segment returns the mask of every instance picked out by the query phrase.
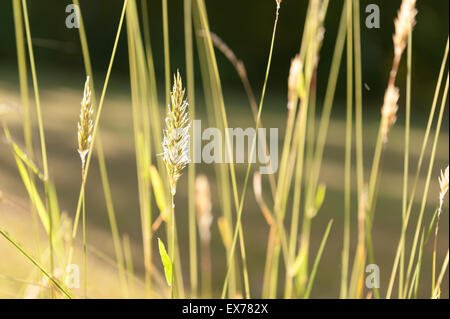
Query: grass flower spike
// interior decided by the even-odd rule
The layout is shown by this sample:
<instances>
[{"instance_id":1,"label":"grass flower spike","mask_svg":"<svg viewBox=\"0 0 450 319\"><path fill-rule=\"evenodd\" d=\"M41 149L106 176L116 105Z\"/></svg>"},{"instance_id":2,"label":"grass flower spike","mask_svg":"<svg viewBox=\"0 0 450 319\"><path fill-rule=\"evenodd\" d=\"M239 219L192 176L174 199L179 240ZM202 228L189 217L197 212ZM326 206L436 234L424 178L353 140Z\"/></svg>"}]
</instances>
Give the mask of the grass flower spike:
<instances>
[{"instance_id":1,"label":"grass flower spike","mask_svg":"<svg viewBox=\"0 0 450 319\"><path fill-rule=\"evenodd\" d=\"M399 97L399 89L394 86L389 86L385 94L383 106L381 111L382 115L382 133L383 143L387 143L387 137L391 127L396 122L397 116L398 105L397 104Z\"/></svg>"},{"instance_id":2,"label":"grass flower spike","mask_svg":"<svg viewBox=\"0 0 450 319\"><path fill-rule=\"evenodd\" d=\"M85 180L85 169L86 157L89 151L92 142L93 128L94 124L93 117L94 112L91 100L90 79L88 75L85 84L83 98L81 104L80 118L78 124L78 150L81 160L81 170L82 184ZM87 261L86 263L87 255L86 232L86 222L85 199L84 189L82 187L82 209L83 231L83 255L84 277L84 297L87 298Z\"/></svg>"},{"instance_id":3,"label":"grass flower spike","mask_svg":"<svg viewBox=\"0 0 450 319\"><path fill-rule=\"evenodd\" d=\"M440 192L439 197L440 201L439 214L440 214L442 209L444 198L449 188L449 167L448 165L444 172L441 169L441 174L439 178L438 177L440 188Z\"/></svg>"},{"instance_id":4,"label":"grass flower spike","mask_svg":"<svg viewBox=\"0 0 450 319\"><path fill-rule=\"evenodd\" d=\"M300 96L299 92L301 91L301 87L303 66L300 58L298 54L292 59L288 80L288 109L294 109L296 101L298 96Z\"/></svg>"},{"instance_id":5,"label":"grass flower spike","mask_svg":"<svg viewBox=\"0 0 450 319\"><path fill-rule=\"evenodd\" d=\"M84 93L81 105L80 118L78 124L78 152L79 152L83 167L84 167L86 156L89 150L92 141L93 125L93 107L91 101L90 79L88 75L85 84L84 89Z\"/></svg>"},{"instance_id":6,"label":"grass flower spike","mask_svg":"<svg viewBox=\"0 0 450 319\"><path fill-rule=\"evenodd\" d=\"M176 185L183 169L190 162L189 155L189 132L190 126L188 112L188 103L186 99L184 99L185 91L182 87L182 81L178 70L177 73L174 77L174 82L171 94L171 102L168 106L168 112L165 120L166 124L166 128L164 131L164 136L162 144L163 148L163 160L166 166L168 174L170 178L171 193L175 196L176 190Z\"/></svg>"},{"instance_id":7,"label":"grass flower spike","mask_svg":"<svg viewBox=\"0 0 450 319\"><path fill-rule=\"evenodd\" d=\"M396 19L395 22L395 33L393 37L394 47L396 56L401 56L406 46L407 40L410 30L414 27L415 23L415 17L417 13L415 6L416 0L403 0Z\"/></svg>"}]
</instances>

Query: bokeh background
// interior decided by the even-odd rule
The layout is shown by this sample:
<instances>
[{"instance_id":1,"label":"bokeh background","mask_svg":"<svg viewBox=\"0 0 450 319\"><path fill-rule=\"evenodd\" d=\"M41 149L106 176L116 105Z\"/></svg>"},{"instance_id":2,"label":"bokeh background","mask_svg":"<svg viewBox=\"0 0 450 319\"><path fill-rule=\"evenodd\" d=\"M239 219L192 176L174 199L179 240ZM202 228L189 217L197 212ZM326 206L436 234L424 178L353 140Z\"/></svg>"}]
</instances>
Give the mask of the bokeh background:
<instances>
[{"instance_id":1,"label":"bokeh background","mask_svg":"<svg viewBox=\"0 0 450 319\"><path fill-rule=\"evenodd\" d=\"M74 213L79 187L79 160L76 150L76 126L85 74L77 30L65 28L66 7L71 1L35 0L28 2L29 13L48 144L50 171L58 190L62 209L70 215ZM101 121L109 175L121 233L130 235L137 274L142 273L141 238L133 139L126 37L125 31L121 37ZM340 260L343 226L343 197L345 114L345 62L343 60L330 127L321 178L328 186L325 204L313 222L312 252L316 251L328 220L333 217L335 222L320 266L312 296L330 298L338 296L340 277ZM245 64L250 82L257 97L261 92L273 24L275 0L220 1L206 0L211 31L219 35ZM413 43L411 181L417 161L442 57L449 31L448 0L417 1L418 14ZM364 140L366 179L373 152L381 107L392 59L393 20L401 1L364 1L360 3L362 23L366 17L365 8L371 2L380 6L380 29L369 29L361 25L364 98ZM401 97L398 120L392 132L383 165L383 173L374 229L375 257L381 268L382 290L386 286L400 233L403 148L404 101ZM290 61L299 49L307 4L307 0L283 0L262 120L267 127L278 127L282 142L286 113L287 83ZM80 0L98 92L104 79L123 1ZM20 106L16 52L11 1L0 1L0 102ZM259 296L264 263L268 228L255 203L253 191L248 191L243 218L253 296ZM114 256L97 164L94 160L87 187L90 242L107 256ZM234 127L250 127L254 124L248 102L236 72L220 52L216 51L230 125ZM325 23L326 32L320 60L318 79L318 109L323 98L343 1L331 1ZM170 46L172 71L178 69L185 76L183 0L169 1ZM6 143L0 141L0 192L24 206L28 205L25 191ZM149 0L149 12L153 52L163 114L164 76L161 1ZM448 109L447 105L424 221L428 223L438 201L438 171L448 165ZM0 200L0 224L26 243L31 243L29 214ZM214 288L220 289L225 272L225 253L215 221L212 230ZM23 260L12 255L17 254L0 240L0 274L19 275L25 266L10 266ZM446 204L441 223L438 259L439 265L448 248L448 204ZM188 276L187 231L187 212L179 211L179 235L186 248L181 250L187 280ZM23 141L20 114L6 117L17 141ZM207 175L212 186L213 195L217 193L213 166L200 164L196 170ZM197 59L196 86L199 116L203 117L204 105ZM180 181L176 207L186 207L186 177ZM0 276L0 297L7 297L16 286ZM422 173L413 213L413 222L417 217L425 178ZM425 280L429 280L431 264L431 247L427 247L423 269ZM403 62L397 78L404 99L405 66ZM356 229L356 207L352 207L352 228ZM213 212L216 218L220 212L219 203L213 202ZM448 275L443 290L443 296L448 298ZM114 291L104 291L98 292L102 296L114 296ZM242 165L237 168L241 180L246 166ZM34 121L34 140L37 141L37 127ZM356 232L352 232L352 239L356 239Z\"/></svg>"}]
</instances>

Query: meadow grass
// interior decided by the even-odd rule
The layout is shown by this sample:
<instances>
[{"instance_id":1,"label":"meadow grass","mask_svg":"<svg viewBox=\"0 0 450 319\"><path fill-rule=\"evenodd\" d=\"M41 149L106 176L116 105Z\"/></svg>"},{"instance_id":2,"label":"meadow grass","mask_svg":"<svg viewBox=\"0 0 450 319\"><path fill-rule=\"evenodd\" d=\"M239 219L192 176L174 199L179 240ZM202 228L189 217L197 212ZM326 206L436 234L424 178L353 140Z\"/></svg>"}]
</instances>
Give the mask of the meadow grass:
<instances>
[{"instance_id":1,"label":"meadow grass","mask_svg":"<svg viewBox=\"0 0 450 319\"><path fill-rule=\"evenodd\" d=\"M81 158L81 182L73 220L60 212L58 197L49 169L45 128L26 0L12 0L22 107L23 109L24 150L10 132L7 120L1 120L5 137L31 204L24 209L31 211L35 236L37 239L42 228L48 237L46 248L36 239L36 250L24 249L15 238L0 226L0 235L36 268L26 283L37 281L43 276L48 279L49 294L39 293L43 297L90 298L95 281L88 274L90 264L86 261L95 248L90 244L86 226L90 211L86 209L86 185L94 148L98 163L115 258L104 257L116 269L122 298L313 298L316 279L321 276L320 265L330 234L339 231L333 228L334 220L331 218L326 225L318 225L320 242L315 252L311 243L316 218L327 201L327 187L322 181L324 156L344 51L346 52L346 115L344 132L343 205L337 209L343 213L341 271L336 268L340 291L336 291L336 298L391 298L397 282L397 298L419 298L419 284L429 285L426 289L430 293L424 297L440 298L442 281L448 270L448 252L440 267L436 257L440 214L448 190L448 166L437 180L433 174L448 97L448 37L413 180L408 175L415 170L411 159L411 120L415 113L412 108L413 40L415 17L417 13L414 0L403 0L394 24L393 61L381 110L378 131L371 164L364 161L364 150L372 148L364 144L360 0L345 0L335 38L325 37L329 0L309 0L298 54L292 60L288 81L285 134L282 145L278 173L265 177L254 171L251 161L243 170L232 162L214 165L214 180L218 181L212 188L208 178L197 172L195 163L188 158L195 146L190 143L193 132L191 122L196 116L195 62L198 59L209 126L218 127L225 136L223 148L232 154L230 137L225 129L234 110L226 105L215 49L224 54L234 67L241 80L257 130L261 125L272 61L277 52L277 22L284 17L282 0L274 0L274 20L270 43L267 43L267 65L258 103L243 63L219 36L211 32L204 0L184 0L185 68L171 69L168 0L162 0L165 123L160 116L158 85L151 43L147 0L124 0L100 98L97 102L87 37L82 14L79 17L79 37L87 80L82 101L78 128L78 150ZM138 296L140 276L136 271L130 237L122 230L117 218L99 126L119 42L126 32L145 293ZM375 264L374 243L374 220L379 190L382 185L383 159L391 132L395 130L399 101L405 101L400 237L390 273L387 289L365 287L367 265ZM245 200L251 176L256 203L268 226L266 257L259 292L250 280L250 261L245 238L250 233L243 222ZM220 214L217 221L226 256L221 275L212 268L212 189L217 190ZM83 293L68 286L67 274L57 274L56 269L65 269L77 258L80 242L77 241L79 219L82 219ZM335 42L324 98L317 98L318 70L321 67L321 48L325 40ZM28 89L28 64L31 71L41 158L37 163ZM187 214L188 241L188 262L182 258L179 227L175 221L180 214ZM429 224L425 220L431 183L440 183L440 201ZM434 234L431 283L421 273L425 247ZM179 178L187 178L187 208L175 206ZM401 92L395 84L404 79L396 79L406 49L406 92ZM426 152L431 147L423 191L417 188ZM416 224L410 225L416 193L422 191ZM353 166L356 167L356 200L352 202ZM249 142L250 158L256 152L257 135ZM354 241L352 225L357 224L357 235ZM154 247L158 247L160 258L153 256ZM165 283L157 265L163 265ZM371 167L367 177L363 167ZM187 177L181 174L187 165ZM164 233L165 238L158 238L156 234ZM185 74L185 88L182 83L182 75ZM43 187L44 201L39 190Z\"/></svg>"}]
</instances>

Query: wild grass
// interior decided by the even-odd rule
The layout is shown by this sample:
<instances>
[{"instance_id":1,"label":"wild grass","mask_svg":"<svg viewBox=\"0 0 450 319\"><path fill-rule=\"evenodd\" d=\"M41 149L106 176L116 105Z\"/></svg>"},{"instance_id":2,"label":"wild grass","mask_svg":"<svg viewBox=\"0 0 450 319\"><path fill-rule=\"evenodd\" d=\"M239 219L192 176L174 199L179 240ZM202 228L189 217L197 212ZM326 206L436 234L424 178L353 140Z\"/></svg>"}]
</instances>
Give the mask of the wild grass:
<instances>
[{"instance_id":1,"label":"wild grass","mask_svg":"<svg viewBox=\"0 0 450 319\"><path fill-rule=\"evenodd\" d=\"M229 60L240 77L253 117L256 131L263 126L262 119L272 60L277 58L278 22L284 17L282 0L274 0L274 18L271 39L266 48L267 61L258 103L244 64L218 35L211 32L204 0L184 0L185 67L171 68L168 0L161 0L164 56L164 79L165 104L159 102L157 77L152 50L147 0L124 0L100 97L97 103L89 47L81 9L79 34L86 78L78 126L72 129L78 134L78 149L81 160L81 182L73 219L61 213L56 189L49 169L45 126L26 0L12 0L23 120L24 149L10 131L6 117L2 122L5 139L31 204L18 206L32 214L36 248L24 248L13 235L0 226L0 236L36 268L27 280L15 280L23 285L47 279L48 294L39 290L38 296L50 298L94 298L95 278L89 276L88 255L100 256L117 270L121 297L172 298L254 298L313 298L316 279L322 276L320 265L331 233L342 232L341 268L332 276L339 278L339 288L334 295L341 298L390 298L395 296L399 298L440 298L442 282L448 270L448 251L441 265L437 257L439 224L448 190L448 168L434 167L448 96L448 36L417 164L411 158L411 120L415 114L413 108L413 40L416 11L414 0L403 0L394 24L393 60L380 113L378 132L371 163L364 161L364 150L373 148L364 137L363 69L360 9L360 0L345 0L335 38L323 36L335 25L327 25L328 0L309 0L298 54L293 57L287 82L286 121L278 172L269 176L262 176L248 163L241 175L234 163L215 164L213 178L197 173L195 162L189 156L195 148L191 123L199 113L196 104L200 94L195 85L195 69L198 60L208 124L218 128L225 136L224 150L231 151L231 137L226 132L233 109L226 105L215 48ZM118 221L100 134L100 124L112 70L121 38L125 32L128 55L134 149L142 246L143 275L136 270L136 254L130 239ZM387 287L366 287L366 266L377 263L374 248L375 213L383 170L383 158L399 113L405 114L401 204L398 246L395 253ZM333 218L323 225L315 223L327 201L327 187L322 181L324 157L338 82L341 74L344 49L346 54L346 105L342 205L335 208L344 220L343 229L336 229ZM98 160L101 182L114 250L115 260L95 250L86 233L86 224L90 217L85 202L91 200L86 188L94 148ZM250 177L256 202L267 225L267 246L263 273L258 275L261 285L254 284L248 248L249 225L243 223ZM216 219L222 241L226 263L219 274L213 266L211 229ZM69 274L58 274L79 260L79 254L82 260L83 293L68 284ZM318 99L318 71L325 58L332 58L324 96ZM439 204L430 216L429 192L431 182L440 186ZM182 258L180 233L180 227L188 229L188 261ZM187 207L176 205L175 193L182 185L187 185ZM28 65L31 72L36 119L31 117L28 87ZM423 189L418 188L426 153L431 148ZM323 57L320 52L325 40L334 45L332 57ZM40 147L38 152L32 138L34 119L37 123ZM424 252L432 237L432 261L424 260ZM251 155L256 152L257 135L248 143ZM320 243L316 251L311 239L319 229ZM397 76L401 63L406 63L406 79ZM188 224L176 225L179 214L187 214ZM432 264L432 275L422 273L424 262ZM44 246L37 238L43 229L48 239ZM80 216L83 231L81 244L77 234ZM421 194L417 215L415 209L416 193ZM400 90L396 83L405 80L406 92ZM356 185L356 201L352 202L352 184ZM352 167L356 166L356 184L352 177ZM421 284L428 295L418 295ZM177 185L179 180L187 177L187 184ZM163 108L166 112L165 121L159 116ZM436 169L443 169L439 178L434 173ZM152 256L156 246L160 259ZM409 176L411 170L416 172L412 181ZM369 175L365 174L364 167L370 167ZM142 281L145 294L138 288ZM171 74L175 74L171 91Z\"/></svg>"}]
</instances>

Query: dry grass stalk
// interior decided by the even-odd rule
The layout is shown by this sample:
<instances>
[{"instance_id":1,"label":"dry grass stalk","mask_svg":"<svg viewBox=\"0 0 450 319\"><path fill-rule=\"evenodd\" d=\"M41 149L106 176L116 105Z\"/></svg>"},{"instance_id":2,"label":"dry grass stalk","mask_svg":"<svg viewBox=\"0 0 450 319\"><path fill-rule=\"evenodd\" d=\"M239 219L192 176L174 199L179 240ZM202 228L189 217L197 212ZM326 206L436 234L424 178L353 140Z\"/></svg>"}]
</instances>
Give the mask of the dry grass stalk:
<instances>
[{"instance_id":1,"label":"dry grass stalk","mask_svg":"<svg viewBox=\"0 0 450 319\"><path fill-rule=\"evenodd\" d=\"M396 19L395 20L395 32L393 36L394 52L394 58L387 89L385 94L384 103L382 109L382 135L384 145L387 141L387 136L391 127L395 123L397 110L398 108L397 103L399 96L399 90L395 86L395 82L401 57L406 47L408 37L415 24L415 17L417 13L415 6L416 0L403 0Z\"/></svg>"},{"instance_id":2,"label":"dry grass stalk","mask_svg":"<svg viewBox=\"0 0 450 319\"><path fill-rule=\"evenodd\" d=\"M83 171L84 169L85 161L92 141L93 125L93 114L94 112L91 100L90 79L88 75L85 84L83 98L81 104L80 118L78 124L78 150L82 163Z\"/></svg>"},{"instance_id":3,"label":"dry grass stalk","mask_svg":"<svg viewBox=\"0 0 450 319\"><path fill-rule=\"evenodd\" d=\"M264 200L262 194L262 178L260 173L255 171L253 179L253 187L256 201L267 223L270 227L274 226L274 220L271 213Z\"/></svg>"},{"instance_id":4,"label":"dry grass stalk","mask_svg":"<svg viewBox=\"0 0 450 319\"><path fill-rule=\"evenodd\" d=\"M162 144L163 148L163 158L170 180L171 192L174 196L176 192L176 185L178 180L181 175L181 172L190 161L189 156L189 133L190 127L188 111L188 103L186 99L184 99L185 91L182 87L182 81L178 70L176 76L174 76L174 82L171 94L171 102L168 106L168 112L165 120L166 124L166 128L164 131L164 136Z\"/></svg>"}]
</instances>

